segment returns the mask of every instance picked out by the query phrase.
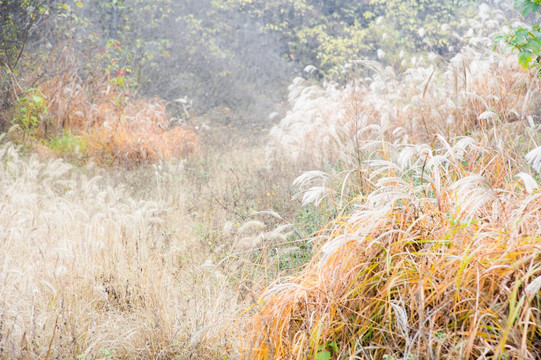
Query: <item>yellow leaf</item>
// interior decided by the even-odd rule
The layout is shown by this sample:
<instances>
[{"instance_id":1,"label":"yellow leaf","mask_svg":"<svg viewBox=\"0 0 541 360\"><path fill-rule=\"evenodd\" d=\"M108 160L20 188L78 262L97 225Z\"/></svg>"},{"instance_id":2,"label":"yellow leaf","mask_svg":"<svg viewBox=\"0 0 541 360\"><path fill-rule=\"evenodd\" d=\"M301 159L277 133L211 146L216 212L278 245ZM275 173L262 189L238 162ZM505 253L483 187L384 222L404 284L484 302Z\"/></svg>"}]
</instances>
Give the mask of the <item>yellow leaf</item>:
<instances>
[{"instance_id":1,"label":"yellow leaf","mask_svg":"<svg viewBox=\"0 0 541 360\"><path fill-rule=\"evenodd\" d=\"M80 8L84 7L83 6L83 3L81 1L77 1L79 2L76 2L76 5Z\"/></svg>"}]
</instances>

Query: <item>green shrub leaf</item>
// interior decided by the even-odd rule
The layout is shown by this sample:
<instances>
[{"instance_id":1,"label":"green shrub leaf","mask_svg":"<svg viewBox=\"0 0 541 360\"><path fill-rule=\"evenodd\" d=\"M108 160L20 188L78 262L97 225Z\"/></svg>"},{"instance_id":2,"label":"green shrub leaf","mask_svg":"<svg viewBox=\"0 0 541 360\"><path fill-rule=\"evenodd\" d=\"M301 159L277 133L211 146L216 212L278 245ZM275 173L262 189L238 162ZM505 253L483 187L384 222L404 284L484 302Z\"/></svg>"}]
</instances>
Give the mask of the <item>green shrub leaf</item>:
<instances>
[{"instance_id":1,"label":"green shrub leaf","mask_svg":"<svg viewBox=\"0 0 541 360\"><path fill-rule=\"evenodd\" d=\"M316 355L316 360L330 360L331 356L331 353L328 351L321 351L323 352L318 352L317 357Z\"/></svg>"}]
</instances>

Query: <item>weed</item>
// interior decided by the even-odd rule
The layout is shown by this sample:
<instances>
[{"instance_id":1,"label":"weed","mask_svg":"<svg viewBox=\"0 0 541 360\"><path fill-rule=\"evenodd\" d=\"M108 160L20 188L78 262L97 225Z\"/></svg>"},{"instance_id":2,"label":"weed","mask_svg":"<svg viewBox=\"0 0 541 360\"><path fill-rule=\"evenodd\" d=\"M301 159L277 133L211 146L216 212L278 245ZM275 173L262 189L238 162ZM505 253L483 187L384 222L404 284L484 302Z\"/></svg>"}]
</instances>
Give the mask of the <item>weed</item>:
<instances>
[{"instance_id":1,"label":"weed","mask_svg":"<svg viewBox=\"0 0 541 360\"><path fill-rule=\"evenodd\" d=\"M88 144L85 136L77 135L72 134L71 131L67 130L60 136L54 137L48 140L48 146L57 156L70 158L81 159L85 159L88 155Z\"/></svg>"},{"instance_id":2,"label":"weed","mask_svg":"<svg viewBox=\"0 0 541 360\"><path fill-rule=\"evenodd\" d=\"M18 125L26 135L33 136L38 135L39 128L41 127L44 120L48 113L45 96L43 94L39 89L33 88L24 91L24 96L18 99L16 103L16 109L12 120L12 124Z\"/></svg>"}]
</instances>

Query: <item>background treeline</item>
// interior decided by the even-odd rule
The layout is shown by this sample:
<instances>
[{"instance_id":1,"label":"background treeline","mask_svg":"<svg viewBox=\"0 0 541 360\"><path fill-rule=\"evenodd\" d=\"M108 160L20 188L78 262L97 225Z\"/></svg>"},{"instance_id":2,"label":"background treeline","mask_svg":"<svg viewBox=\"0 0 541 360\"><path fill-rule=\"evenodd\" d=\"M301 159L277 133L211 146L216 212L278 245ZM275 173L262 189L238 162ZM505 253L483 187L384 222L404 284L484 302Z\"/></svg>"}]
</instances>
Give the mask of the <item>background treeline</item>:
<instances>
[{"instance_id":1,"label":"background treeline","mask_svg":"<svg viewBox=\"0 0 541 360\"><path fill-rule=\"evenodd\" d=\"M393 1L371 0L355 1L333 0L181 0L93 0L71 1L43 0L0 0L1 40L0 54L1 70L2 108L9 107L22 91L49 77L72 68L86 82L105 78L133 94L146 97L158 95L168 101L186 97L184 104L176 103L177 116L184 117L186 108L193 101L192 113L207 113L210 118L226 123L233 121L258 124L275 110L290 79L308 65L316 66L315 78L347 79L351 70L346 64L352 59L373 58L399 69L420 53L431 54L432 59L455 56L465 41L462 33L472 29L468 21L477 15L479 2L471 0L426 1L422 0ZM11 120L3 115L2 123L5 129Z\"/></svg>"}]
</instances>

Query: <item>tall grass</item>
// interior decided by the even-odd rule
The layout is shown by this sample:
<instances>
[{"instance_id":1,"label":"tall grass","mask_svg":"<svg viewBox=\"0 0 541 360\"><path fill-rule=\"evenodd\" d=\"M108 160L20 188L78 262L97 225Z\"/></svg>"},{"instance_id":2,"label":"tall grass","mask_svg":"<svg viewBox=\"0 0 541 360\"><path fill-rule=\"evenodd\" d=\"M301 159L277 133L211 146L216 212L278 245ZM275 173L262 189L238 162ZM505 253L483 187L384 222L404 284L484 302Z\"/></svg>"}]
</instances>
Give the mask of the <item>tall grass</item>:
<instances>
[{"instance_id":1,"label":"tall grass","mask_svg":"<svg viewBox=\"0 0 541 360\"><path fill-rule=\"evenodd\" d=\"M540 78L517 67L513 58L465 49L444 68L417 67L399 75L375 62L357 61L354 65L372 73L342 87L333 83L318 87L299 77L290 88L291 111L271 130L265 145L247 135L253 131L213 127L196 136L192 129L169 125L163 100L136 100L108 81L85 85L74 72L52 78L38 87L46 100L48 115L33 134L33 147L70 152L80 144L96 162L128 165L123 168L74 167L63 160L43 160L8 142L0 146L0 358L107 358L392 359L536 359L541 357L541 216Z\"/></svg>"},{"instance_id":2,"label":"tall grass","mask_svg":"<svg viewBox=\"0 0 541 360\"><path fill-rule=\"evenodd\" d=\"M304 262L312 247L302 237L303 229L291 225L299 214L298 201L290 201L295 189L290 184L303 167L282 162L281 168L271 170L266 167L261 138L255 141L233 129L211 129L203 138L202 152L192 154L183 159L162 160L151 165L114 169L87 164L77 168L62 160L44 160L38 155L23 155L25 150L9 143L0 146L0 240L0 358L189 358L214 359L226 356L239 357L238 350L227 347L239 334L231 332L231 325L237 323L237 316L278 273L295 268Z\"/></svg>"},{"instance_id":3,"label":"tall grass","mask_svg":"<svg viewBox=\"0 0 541 360\"><path fill-rule=\"evenodd\" d=\"M267 160L272 163L278 161L282 155L296 159L311 158L323 163L339 159L341 154L357 154L357 162L361 160L359 150L362 140L379 138L381 131L385 134L384 139L392 143L423 142L431 141L434 134L439 133L448 140L457 136L472 134L482 129L487 130L503 125L510 126L520 120L533 119L538 116L539 102L539 79L534 73L520 69L515 57L503 57L496 53L466 48L452 59L444 72L433 66L411 68L399 77L390 67L385 68L374 61L356 61L356 65L369 69L374 74L367 78L361 78L344 87L331 83L321 87L299 78L292 82L289 98L292 108L277 126L271 130L267 151Z\"/></svg>"},{"instance_id":4,"label":"tall grass","mask_svg":"<svg viewBox=\"0 0 541 360\"><path fill-rule=\"evenodd\" d=\"M372 185L352 201L358 209L335 222L321 241L323 245L300 276L282 280L266 291L248 328L249 341L243 345L249 358L318 358L327 352L335 358L447 358L538 358L541 353L540 280L541 276L540 208L539 193L523 184L525 179L538 186L530 173L516 177L519 166L506 155L489 150L470 138L463 138L451 146L445 142L435 150L425 146L405 146L393 156L392 144L385 144L370 165L376 169L372 174L361 173ZM405 154L411 154L402 164Z\"/></svg>"},{"instance_id":5,"label":"tall grass","mask_svg":"<svg viewBox=\"0 0 541 360\"><path fill-rule=\"evenodd\" d=\"M336 218L312 240L320 246L301 274L281 278L263 292L247 318L243 333L246 338L238 343L246 359L399 359L495 359L499 358L534 359L541 357L541 229L541 206L538 179L540 84L537 74L519 70L512 60L492 54L482 55L466 50L450 62L448 71L439 76L434 69L412 69L402 80L376 63L363 62L377 73L371 78L345 88L304 86L299 79L292 86L293 109L271 133L268 151L271 162L279 154L292 154L296 158L314 155L322 161L338 161L338 165L328 171L309 171L296 180L304 204L323 204L337 213Z\"/></svg>"},{"instance_id":6,"label":"tall grass","mask_svg":"<svg viewBox=\"0 0 541 360\"><path fill-rule=\"evenodd\" d=\"M182 157L199 149L199 141L195 130L187 126L180 126L171 122L166 110L167 103L159 98L151 99L139 99L130 91L127 78L118 79L129 75L119 75L112 79L108 76L96 77L91 81L83 81L76 70L76 61L68 50L51 58L58 60L62 69L61 74L50 76L32 91L38 92L43 99L41 114L28 114L28 106L21 106L15 111L28 117L39 116L40 120L30 132L24 125L18 137L16 131L11 131L13 140L23 140L30 134L34 138L30 141L35 145L36 139L42 142L41 150L47 152L47 145L56 156L73 157L73 149L78 149L80 160L91 160L103 164L116 164L132 166L144 163L150 163L165 159ZM65 146L57 146L62 142Z\"/></svg>"},{"instance_id":7,"label":"tall grass","mask_svg":"<svg viewBox=\"0 0 541 360\"><path fill-rule=\"evenodd\" d=\"M85 174L61 160L40 161L34 156L23 158L16 147L8 143L0 146L0 239L0 358L50 358L169 358L194 354L201 358L215 358L221 343L218 318L225 320L235 312L237 294L229 284L228 277L218 271L202 267L209 254L208 248L202 247L193 232L191 219L181 210L173 208L174 201L165 193L152 192L152 196L137 196L125 185L111 183L111 175L91 175L95 170ZM198 338L193 336L211 323L215 325ZM177 206L182 204L182 198L175 196ZM164 181L153 178L155 187Z\"/></svg>"}]
</instances>

